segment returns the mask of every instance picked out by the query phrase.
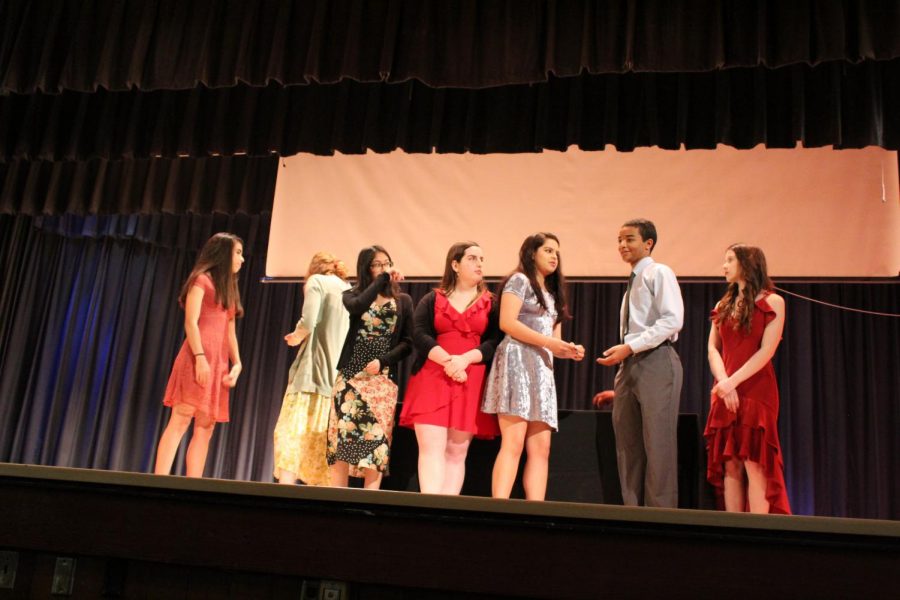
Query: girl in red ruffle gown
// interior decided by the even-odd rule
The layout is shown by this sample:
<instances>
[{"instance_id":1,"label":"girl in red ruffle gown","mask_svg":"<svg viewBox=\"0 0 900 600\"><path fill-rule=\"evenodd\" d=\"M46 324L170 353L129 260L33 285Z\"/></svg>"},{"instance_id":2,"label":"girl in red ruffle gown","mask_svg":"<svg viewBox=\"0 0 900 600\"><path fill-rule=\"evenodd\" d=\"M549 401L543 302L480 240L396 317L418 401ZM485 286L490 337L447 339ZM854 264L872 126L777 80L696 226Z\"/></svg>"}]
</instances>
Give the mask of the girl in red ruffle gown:
<instances>
[{"instance_id":1,"label":"girl in red ruffle gown","mask_svg":"<svg viewBox=\"0 0 900 600\"><path fill-rule=\"evenodd\" d=\"M715 487L721 508L731 512L790 514L783 472L783 460L777 429L779 398L777 383L771 360L781 339L785 317L785 301L772 291L774 287L767 274L766 261L762 249L736 243L727 249L723 267L728 289L713 311L708 347L709 364L716 381L712 391L710 412L704 434L708 453L707 479Z\"/></svg>"}]
</instances>

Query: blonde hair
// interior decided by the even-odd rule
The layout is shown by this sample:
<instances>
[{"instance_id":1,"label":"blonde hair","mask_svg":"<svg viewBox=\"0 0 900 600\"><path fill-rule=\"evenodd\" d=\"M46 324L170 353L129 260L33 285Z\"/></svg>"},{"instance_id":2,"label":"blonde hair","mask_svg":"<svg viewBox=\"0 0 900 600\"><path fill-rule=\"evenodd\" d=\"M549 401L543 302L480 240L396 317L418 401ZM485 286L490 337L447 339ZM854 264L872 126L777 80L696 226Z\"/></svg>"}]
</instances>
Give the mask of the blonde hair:
<instances>
[{"instance_id":1,"label":"blonde hair","mask_svg":"<svg viewBox=\"0 0 900 600\"><path fill-rule=\"evenodd\" d=\"M337 260L333 254L324 251L320 251L313 255L308 268L306 277L308 278L316 274L333 274L335 271L335 263Z\"/></svg>"},{"instance_id":2,"label":"blonde hair","mask_svg":"<svg viewBox=\"0 0 900 600\"><path fill-rule=\"evenodd\" d=\"M334 274L342 279L346 281L349 276L349 272L346 265L344 261L337 259L334 264Z\"/></svg>"}]
</instances>

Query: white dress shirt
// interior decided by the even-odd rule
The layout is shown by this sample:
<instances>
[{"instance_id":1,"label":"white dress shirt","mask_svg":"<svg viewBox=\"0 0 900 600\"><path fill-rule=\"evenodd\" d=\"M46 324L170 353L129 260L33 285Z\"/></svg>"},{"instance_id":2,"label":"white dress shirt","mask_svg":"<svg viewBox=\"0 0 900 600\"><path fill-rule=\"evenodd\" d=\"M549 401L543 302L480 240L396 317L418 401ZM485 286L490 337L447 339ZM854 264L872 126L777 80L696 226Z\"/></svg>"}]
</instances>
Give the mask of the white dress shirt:
<instances>
[{"instance_id":1,"label":"white dress shirt","mask_svg":"<svg viewBox=\"0 0 900 600\"><path fill-rule=\"evenodd\" d=\"M657 263L649 256L640 260L634 267L633 271L635 275L630 294L628 327L623 342L630 346L634 354L653 349L668 340L674 343L678 338L678 332L682 329L684 316L683 302L679 285L672 269L665 265ZM620 325L625 316L625 297L620 310Z\"/></svg>"}]
</instances>

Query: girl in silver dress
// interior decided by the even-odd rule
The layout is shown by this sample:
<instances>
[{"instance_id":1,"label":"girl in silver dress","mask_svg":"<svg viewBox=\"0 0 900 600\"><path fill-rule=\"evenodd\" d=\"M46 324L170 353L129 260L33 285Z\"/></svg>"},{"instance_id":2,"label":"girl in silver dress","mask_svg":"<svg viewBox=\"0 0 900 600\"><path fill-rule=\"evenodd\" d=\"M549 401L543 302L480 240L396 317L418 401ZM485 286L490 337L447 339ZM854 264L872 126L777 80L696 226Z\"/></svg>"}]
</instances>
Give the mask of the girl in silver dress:
<instances>
[{"instance_id":1,"label":"girl in silver dress","mask_svg":"<svg viewBox=\"0 0 900 600\"><path fill-rule=\"evenodd\" d=\"M543 500L546 492L551 431L557 430L557 402L553 368L553 357L580 360L585 356L583 346L561 340L561 322L568 317L564 278L560 266L559 241L555 234L537 233L527 238L520 247L518 268L501 284L500 328L506 334L496 351L486 386L482 412L498 414L502 442L493 470L492 495L499 498L508 498L515 480L522 450L526 449L527 455L523 478L526 500Z\"/></svg>"}]
</instances>

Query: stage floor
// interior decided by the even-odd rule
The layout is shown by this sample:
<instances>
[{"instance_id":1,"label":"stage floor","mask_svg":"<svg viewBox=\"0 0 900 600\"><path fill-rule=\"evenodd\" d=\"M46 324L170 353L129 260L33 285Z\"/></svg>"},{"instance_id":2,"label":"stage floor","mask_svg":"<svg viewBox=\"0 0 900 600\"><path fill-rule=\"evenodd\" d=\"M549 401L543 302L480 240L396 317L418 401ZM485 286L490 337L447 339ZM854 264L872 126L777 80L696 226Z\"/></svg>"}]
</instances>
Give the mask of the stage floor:
<instances>
[{"instance_id":1,"label":"stage floor","mask_svg":"<svg viewBox=\"0 0 900 600\"><path fill-rule=\"evenodd\" d=\"M118 559L352 582L356 585L391 585L399 588L534 597L632 597L655 593L704 596L724 592L740 598L748 590L813 597L890 597L895 592L900 555L900 522L816 517L732 514L703 510L638 508L569 502L535 502L469 497L451 497L402 492L324 488L9 464L0 464L0 504L5 508L0 533L0 550L31 551L60 555Z\"/></svg>"}]
</instances>

